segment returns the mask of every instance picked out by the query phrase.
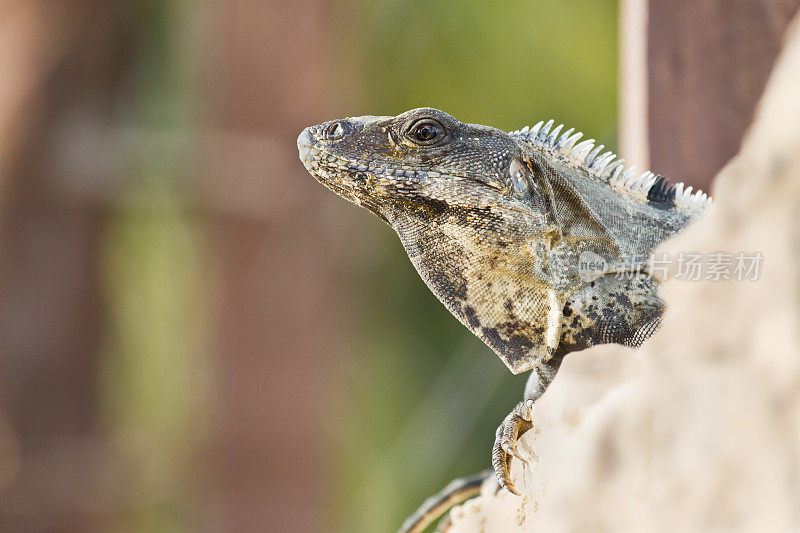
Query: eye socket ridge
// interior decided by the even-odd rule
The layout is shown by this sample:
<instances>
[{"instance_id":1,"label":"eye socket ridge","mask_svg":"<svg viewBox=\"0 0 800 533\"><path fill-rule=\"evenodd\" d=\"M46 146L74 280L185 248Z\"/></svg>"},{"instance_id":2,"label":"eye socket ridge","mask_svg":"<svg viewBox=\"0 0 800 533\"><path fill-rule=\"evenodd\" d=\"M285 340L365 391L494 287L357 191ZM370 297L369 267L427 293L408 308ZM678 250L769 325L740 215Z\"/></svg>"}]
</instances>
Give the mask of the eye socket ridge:
<instances>
[{"instance_id":1,"label":"eye socket ridge","mask_svg":"<svg viewBox=\"0 0 800 533\"><path fill-rule=\"evenodd\" d=\"M407 135L415 144L422 145L432 145L441 141L445 135L445 129L439 121L431 118L423 118L411 124L407 131Z\"/></svg>"}]
</instances>

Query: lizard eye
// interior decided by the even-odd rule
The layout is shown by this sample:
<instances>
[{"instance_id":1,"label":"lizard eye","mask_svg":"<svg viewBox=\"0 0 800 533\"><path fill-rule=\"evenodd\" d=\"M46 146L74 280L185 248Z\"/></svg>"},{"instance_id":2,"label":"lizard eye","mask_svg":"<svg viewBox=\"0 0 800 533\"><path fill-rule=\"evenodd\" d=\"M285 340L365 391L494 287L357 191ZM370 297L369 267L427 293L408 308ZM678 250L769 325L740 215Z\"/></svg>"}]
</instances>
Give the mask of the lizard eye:
<instances>
[{"instance_id":1,"label":"lizard eye","mask_svg":"<svg viewBox=\"0 0 800 533\"><path fill-rule=\"evenodd\" d=\"M435 125L426 123L418 126L415 131L415 136L421 141L425 142L433 139L438 135L438 131Z\"/></svg>"},{"instance_id":2,"label":"lizard eye","mask_svg":"<svg viewBox=\"0 0 800 533\"><path fill-rule=\"evenodd\" d=\"M325 127L325 136L329 139L334 140L340 138L344 135L344 128L340 122L334 122Z\"/></svg>"},{"instance_id":3,"label":"lizard eye","mask_svg":"<svg viewBox=\"0 0 800 533\"><path fill-rule=\"evenodd\" d=\"M413 138L420 144L431 144L435 141L438 140L441 135L442 128L440 124L432 120L424 120L414 125L410 133Z\"/></svg>"}]
</instances>

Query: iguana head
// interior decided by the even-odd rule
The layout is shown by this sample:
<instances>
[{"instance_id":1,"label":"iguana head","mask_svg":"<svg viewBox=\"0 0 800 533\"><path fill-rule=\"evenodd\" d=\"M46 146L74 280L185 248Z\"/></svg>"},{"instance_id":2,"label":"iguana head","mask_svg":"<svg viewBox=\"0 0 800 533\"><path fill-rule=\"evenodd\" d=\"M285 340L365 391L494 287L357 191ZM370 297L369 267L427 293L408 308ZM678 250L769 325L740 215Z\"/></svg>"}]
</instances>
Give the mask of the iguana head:
<instances>
[{"instance_id":1,"label":"iguana head","mask_svg":"<svg viewBox=\"0 0 800 533\"><path fill-rule=\"evenodd\" d=\"M505 207L514 212L527 208L529 216L540 219L538 223L544 225L544 201L541 194L531 194L536 188L525 168L521 151L515 140L505 132L486 126L461 123L445 112L430 108L418 108L394 117L380 116L366 116L331 121L304 129L298 139L301 160L316 179L339 195L364 207L390 222L397 211L427 209L434 211L447 207L476 210L476 196L485 197L484 203L498 209Z\"/></svg>"},{"instance_id":2,"label":"iguana head","mask_svg":"<svg viewBox=\"0 0 800 533\"><path fill-rule=\"evenodd\" d=\"M446 113L432 108L419 108L394 117L370 116L337 120L306 128L297 139L301 162L318 181L341 196L364 207L390 224L397 232L418 272L437 296L457 318L495 350L514 372L526 371L553 351L558 343L558 320L563 303L549 282L542 262L557 231L547 208L550 191L546 180L535 176L521 144L508 134L492 127L462 123Z\"/></svg>"}]
</instances>

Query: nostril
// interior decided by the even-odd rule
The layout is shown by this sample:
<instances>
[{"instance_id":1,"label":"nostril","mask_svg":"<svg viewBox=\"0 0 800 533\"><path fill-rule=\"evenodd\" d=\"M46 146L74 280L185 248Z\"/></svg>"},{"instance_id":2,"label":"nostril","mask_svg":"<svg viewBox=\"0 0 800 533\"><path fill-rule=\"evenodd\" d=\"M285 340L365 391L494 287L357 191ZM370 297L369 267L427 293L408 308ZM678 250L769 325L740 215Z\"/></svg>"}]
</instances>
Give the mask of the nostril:
<instances>
[{"instance_id":1,"label":"nostril","mask_svg":"<svg viewBox=\"0 0 800 533\"><path fill-rule=\"evenodd\" d=\"M325 129L325 134L328 139L336 139L341 138L344 134L344 128L340 122L333 122L328 125Z\"/></svg>"}]
</instances>

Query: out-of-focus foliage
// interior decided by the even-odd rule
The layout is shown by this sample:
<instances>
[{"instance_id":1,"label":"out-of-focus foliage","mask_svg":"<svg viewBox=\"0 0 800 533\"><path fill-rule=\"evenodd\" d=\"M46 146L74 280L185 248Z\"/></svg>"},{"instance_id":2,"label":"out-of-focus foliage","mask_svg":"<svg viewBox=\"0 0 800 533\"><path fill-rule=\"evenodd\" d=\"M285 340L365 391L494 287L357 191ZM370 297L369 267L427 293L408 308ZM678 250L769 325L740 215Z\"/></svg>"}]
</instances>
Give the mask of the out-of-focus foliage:
<instances>
[{"instance_id":1,"label":"out-of-focus foliage","mask_svg":"<svg viewBox=\"0 0 800 533\"><path fill-rule=\"evenodd\" d=\"M350 363L339 375L347 401L331 411L332 430L337 437L338 473L331 478L332 511L340 531L389 531L429 495L441 489L451 478L472 474L489 466L489 452L497 424L521 396L526 376L512 376L497 357L472 336L434 299L412 268L393 232L365 214L362 223L375 226L368 231L372 262L361 277L357 296L367 303L354 322L359 327L354 337L367 339L363 345L348 346ZM615 143L617 52L617 6L615 2L555 2L519 0L508 2L395 0L384 2L356 2L335 21L340 62L358 77L356 94L348 103L348 115L390 115L421 106L439 107L462 120L511 130L553 117L612 147Z\"/></svg>"},{"instance_id":2,"label":"out-of-focus foliage","mask_svg":"<svg viewBox=\"0 0 800 533\"><path fill-rule=\"evenodd\" d=\"M615 2L549 1L515 0L499 3L474 0L455 3L406 0L375 3L359 2L355 11L358 28L339 31L344 40L354 38L355 53L363 58L361 76L364 101L355 103L376 114L393 114L424 105L442 108L462 120L495 126L507 130L520 128L530 122L551 117L585 129L587 133L613 139L612 130L616 115L617 37L617 7Z\"/></svg>"},{"instance_id":3,"label":"out-of-focus foliage","mask_svg":"<svg viewBox=\"0 0 800 533\"><path fill-rule=\"evenodd\" d=\"M203 441L207 395L206 322L210 296L199 221L190 215L185 199L191 195L188 154L197 126L197 39L189 31L187 2L144 2L136 13L142 19L139 26L147 29L134 46L136 53L127 86L129 108L123 110L130 137L130 164L123 182L125 202L112 212L103 244L105 249L104 277L109 309L109 333L100 376L102 419L115 450L131 468L124 482L127 490L121 498L122 512L114 527L129 531L186 531L198 513L196 466Z\"/></svg>"}]
</instances>

